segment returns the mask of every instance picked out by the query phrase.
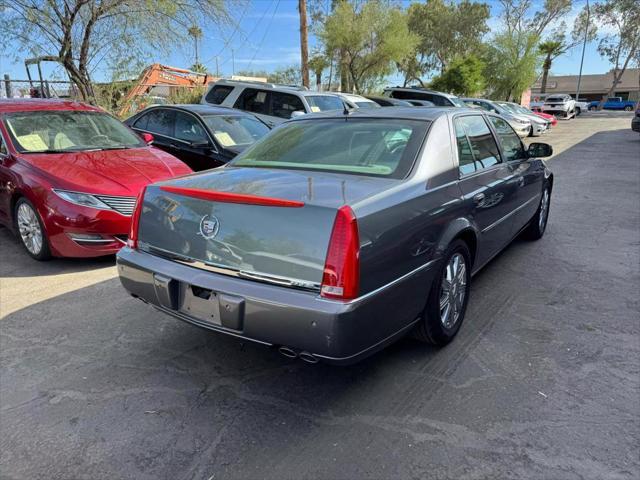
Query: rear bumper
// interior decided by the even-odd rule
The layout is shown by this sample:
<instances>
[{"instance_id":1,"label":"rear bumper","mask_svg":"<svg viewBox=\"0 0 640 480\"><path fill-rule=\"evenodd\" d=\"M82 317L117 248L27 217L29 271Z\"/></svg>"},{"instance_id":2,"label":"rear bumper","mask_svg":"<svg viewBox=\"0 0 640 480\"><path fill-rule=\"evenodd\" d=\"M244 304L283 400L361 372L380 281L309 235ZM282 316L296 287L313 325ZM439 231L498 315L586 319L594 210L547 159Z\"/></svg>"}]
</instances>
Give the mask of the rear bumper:
<instances>
[{"instance_id":1,"label":"rear bumper","mask_svg":"<svg viewBox=\"0 0 640 480\"><path fill-rule=\"evenodd\" d=\"M542 112L558 116L565 116L565 117L569 115L569 110L566 110L562 108L554 107L542 107Z\"/></svg>"},{"instance_id":2,"label":"rear bumper","mask_svg":"<svg viewBox=\"0 0 640 480\"><path fill-rule=\"evenodd\" d=\"M410 330L425 306L427 294L433 275L433 261L409 276L350 302L331 301L319 297L316 293L252 281L201 270L146 253L125 247L117 255L118 272L124 288L134 296L183 321L211 330L271 346L285 346L298 352L306 352L327 363L342 364L354 363L381 349ZM190 285L208 289L216 293L218 301L210 304L213 321L203 320L202 312L196 316L189 314L184 306L185 291Z\"/></svg>"}]
</instances>

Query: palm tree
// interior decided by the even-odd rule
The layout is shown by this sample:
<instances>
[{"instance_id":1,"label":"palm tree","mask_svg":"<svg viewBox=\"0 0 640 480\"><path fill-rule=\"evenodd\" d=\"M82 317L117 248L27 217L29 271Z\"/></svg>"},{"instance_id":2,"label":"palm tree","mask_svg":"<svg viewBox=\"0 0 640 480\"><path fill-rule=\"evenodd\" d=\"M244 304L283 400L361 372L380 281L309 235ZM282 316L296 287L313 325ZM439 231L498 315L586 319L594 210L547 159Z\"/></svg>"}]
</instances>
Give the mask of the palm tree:
<instances>
[{"instance_id":1,"label":"palm tree","mask_svg":"<svg viewBox=\"0 0 640 480\"><path fill-rule=\"evenodd\" d=\"M309 61L309 67L314 73L316 77L316 87L319 92L322 87L322 75L323 71L329 66L329 62L326 56L321 53L316 52Z\"/></svg>"},{"instance_id":2,"label":"palm tree","mask_svg":"<svg viewBox=\"0 0 640 480\"><path fill-rule=\"evenodd\" d=\"M549 40L540 44L538 48L541 54L545 55L545 59L543 63L543 72L540 93L546 93L546 89L548 76L553 60L567 51L567 45L562 41Z\"/></svg>"}]
</instances>

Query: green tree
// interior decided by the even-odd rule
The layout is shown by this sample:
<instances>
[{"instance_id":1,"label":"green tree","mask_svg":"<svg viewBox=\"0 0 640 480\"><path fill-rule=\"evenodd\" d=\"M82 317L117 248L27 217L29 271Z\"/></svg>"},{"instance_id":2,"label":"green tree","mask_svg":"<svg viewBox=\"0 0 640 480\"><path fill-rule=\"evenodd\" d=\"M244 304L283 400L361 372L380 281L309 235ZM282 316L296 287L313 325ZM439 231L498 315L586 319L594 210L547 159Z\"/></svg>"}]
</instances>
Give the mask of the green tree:
<instances>
[{"instance_id":1,"label":"green tree","mask_svg":"<svg viewBox=\"0 0 640 480\"><path fill-rule=\"evenodd\" d=\"M418 42L417 36L409 31L406 14L399 9L381 0L372 0L358 5L354 2L342 1L337 4L331 14L327 16L318 33L328 52L339 51L344 53L344 62L341 68L346 69L355 90L360 93L372 88L393 71L394 66L413 51Z\"/></svg>"},{"instance_id":2,"label":"green tree","mask_svg":"<svg viewBox=\"0 0 640 480\"><path fill-rule=\"evenodd\" d=\"M232 21L228 9L228 0L2 0L3 14L0 20L0 26L6 41L16 41L22 51L32 55L43 56L62 65L75 85L83 100L94 101L91 74L96 65L104 60L131 59L141 59L162 48L167 48L184 42L189 35L188 28L204 22L216 25Z\"/></svg>"},{"instance_id":3,"label":"green tree","mask_svg":"<svg viewBox=\"0 0 640 480\"><path fill-rule=\"evenodd\" d=\"M324 70L330 66L329 59L323 54L319 52L315 52L312 56L309 61L309 68L314 72L316 79L316 87L319 92L321 90L322 82L322 74Z\"/></svg>"},{"instance_id":4,"label":"green tree","mask_svg":"<svg viewBox=\"0 0 640 480\"><path fill-rule=\"evenodd\" d=\"M455 2L451 0L428 0L424 3L414 3L410 5L407 13L409 30L419 36L419 41L413 55L408 56L398 64L399 70L403 72L405 85L412 80L417 80L422 84L421 77L434 70L443 73L449 63L458 56L464 56L478 50L482 42L483 35L489 31L487 24L490 14L489 6L485 3L481 3L464 0L460 2Z\"/></svg>"},{"instance_id":5,"label":"green tree","mask_svg":"<svg viewBox=\"0 0 640 480\"><path fill-rule=\"evenodd\" d=\"M572 5L571 0L545 0L540 10L531 13L531 9L534 4L531 0L501 0L502 12L502 30L491 39L486 49L485 60L487 64L486 77L492 96L509 100L519 99L523 91L530 87L538 75L541 57L538 45L545 31L562 22L563 18L569 13Z\"/></svg>"},{"instance_id":6,"label":"green tree","mask_svg":"<svg viewBox=\"0 0 640 480\"><path fill-rule=\"evenodd\" d=\"M607 97L612 96L626 69L630 63L635 60L640 64L640 3L636 0L608 0L594 5L594 13L596 18L601 25L608 27L611 32L601 37L598 47L599 54L606 58L613 66L613 83L599 105L600 110Z\"/></svg>"},{"instance_id":7,"label":"green tree","mask_svg":"<svg viewBox=\"0 0 640 480\"><path fill-rule=\"evenodd\" d=\"M471 54L470 55L452 60L449 64L444 73L438 76L430 83L430 87L436 90L444 91L456 94L462 96L475 96L483 91L486 85L484 77L485 63L475 55Z\"/></svg>"}]
</instances>

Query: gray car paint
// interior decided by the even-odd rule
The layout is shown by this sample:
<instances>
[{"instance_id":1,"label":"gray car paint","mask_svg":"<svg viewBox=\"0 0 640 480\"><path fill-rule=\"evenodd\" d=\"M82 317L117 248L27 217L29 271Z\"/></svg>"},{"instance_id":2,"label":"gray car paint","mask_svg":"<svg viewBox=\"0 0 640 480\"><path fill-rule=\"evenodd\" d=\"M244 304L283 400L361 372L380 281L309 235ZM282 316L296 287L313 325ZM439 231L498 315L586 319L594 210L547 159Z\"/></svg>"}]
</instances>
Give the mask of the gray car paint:
<instances>
[{"instance_id":1,"label":"gray car paint","mask_svg":"<svg viewBox=\"0 0 640 480\"><path fill-rule=\"evenodd\" d=\"M329 176L342 177L348 185L349 198L339 196L333 180L315 191L314 208L325 209L324 213L301 209L298 228L316 228L318 251L327 245L333 208L348 203L357 216L360 235L360 298L347 302L320 298L317 291L302 290L209 272L162 258L162 254L123 249L118 257L122 282L127 290L185 321L271 345L286 345L335 363L350 363L375 351L405 332L416 322L425 306L436 265L450 242L460 235L468 242L474 258L473 271L477 271L511 241L533 216L537 208L544 180L552 176L542 160L531 158L499 164L474 175L459 178L453 121L457 115L479 115L485 118L493 114L476 110L439 108L423 109L390 107L372 112L360 111L349 114L358 117L424 118L432 123L410 174L402 181L335 174ZM181 283L188 282L239 298L244 304L242 327L230 330L220 324L208 324L160 303L163 288L154 277L154 273L180 289ZM276 185L269 188L269 182L259 182L258 194L276 193L278 178L291 180L291 171L266 170L260 175L271 176ZM285 181L280 187L281 198L297 198L305 182ZM164 183L206 187L200 174ZM314 172L295 172L301 177L315 182L320 177ZM232 169L225 173L230 181L245 168ZM473 198L482 193L487 202L479 204ZM243 193L251 193L251 183L244 183ZM336 113L326 113L315 118L335 117ZM274 222L273 218L265 214L261 221ZM324 260L317 253L314 258L318 265ZM249 217L259 225L261 220L258 215ZM226 189L234 191L234 182L229 182Z\"/></svg>"}]
</instances>

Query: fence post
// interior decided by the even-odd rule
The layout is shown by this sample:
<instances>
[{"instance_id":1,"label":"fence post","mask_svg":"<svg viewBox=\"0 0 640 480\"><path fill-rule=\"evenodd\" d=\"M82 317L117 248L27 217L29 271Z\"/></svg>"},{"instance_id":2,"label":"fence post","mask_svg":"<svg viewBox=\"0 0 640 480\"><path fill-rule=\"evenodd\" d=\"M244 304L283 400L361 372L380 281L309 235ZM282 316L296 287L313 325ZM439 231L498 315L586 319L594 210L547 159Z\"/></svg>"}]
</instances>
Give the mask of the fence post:
<instances>
[{"instance_id":1,"label":"fence post","mask_svg":"<svg viewBox=\"0 0 640 480\"><path fill-rule=\"evenodd\" d=\"M8 74L4 74L4 78L6 97L8 98L12 98L12 94L11 87L10 77Z\"/></svg>"}]
</instances>

